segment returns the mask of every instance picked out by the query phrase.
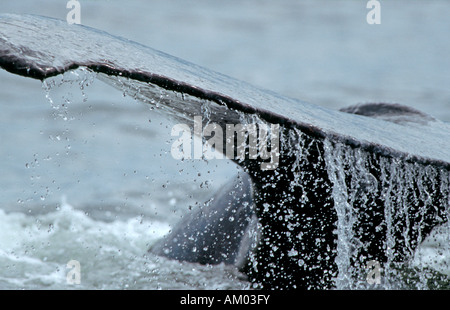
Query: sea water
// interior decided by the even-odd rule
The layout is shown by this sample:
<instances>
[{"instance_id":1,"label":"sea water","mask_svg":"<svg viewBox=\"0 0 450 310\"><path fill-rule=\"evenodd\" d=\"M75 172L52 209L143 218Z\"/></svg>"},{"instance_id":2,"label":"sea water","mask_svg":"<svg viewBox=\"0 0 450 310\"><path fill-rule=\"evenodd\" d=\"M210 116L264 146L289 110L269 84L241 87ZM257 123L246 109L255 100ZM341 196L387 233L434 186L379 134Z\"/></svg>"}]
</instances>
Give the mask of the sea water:
<instances>
[{"instance_id":1,"label":"sea water","mask_svg":"<svg viewBox=\"0 0 450 310\"><path fill-rule=\"evenodd\" d=\"M142 104L109 87L94 88L98 82L94 74L81 69L43 82L39 101L45 108L38 113L24 113L16 119L15 127L29 123L31 134L23 136L19 129L3 133L2 141L17 141L7 150L3 148L3 201L0 217L2 232L0 236L0 287L7 289L204 289L244 289L249 287L248 281L234 267L222 265L208 266L173 261L147 253L151 245L169 231L188 210L207 200L219 186L237 171L234 165L222 162L179 162L170 157L171 137L162 136L146 127L169 128L167 122ZM78 285L70 282L70 261L79 261L81 281ZM97 94L112 91L115 105L96 98Z\"/></svg>"}]
</instances>

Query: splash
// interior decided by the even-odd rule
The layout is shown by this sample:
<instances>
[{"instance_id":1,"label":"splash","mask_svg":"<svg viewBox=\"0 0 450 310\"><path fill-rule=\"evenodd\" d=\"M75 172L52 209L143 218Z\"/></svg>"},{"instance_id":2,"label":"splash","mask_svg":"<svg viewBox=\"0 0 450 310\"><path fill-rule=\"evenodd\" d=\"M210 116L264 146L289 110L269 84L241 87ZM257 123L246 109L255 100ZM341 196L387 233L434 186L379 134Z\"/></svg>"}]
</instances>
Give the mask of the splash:
<instances>
[{"instance_id":1,"label":"splash","mask_svg":"<svg viewBox=\"0 0 450 310\"><path fill-rule=\"evenodd\" d=\"M80 67L80 68L66 72L64 74L42 80L42 89L44 90L46 98L51 105L54 111L54 117L60 117L65 121L74 119L69 116L68 107L72 102L88 102L88 96L86 90L87 87L93 84L96 79L97 74L84 67ZM73 90L74 86L80 90L76 95ZM81 94L81 100L75 96Z\"/></svg>"},{"instance_id":2,"label":"splash","mask_svg":"<svg viewBox=\"0 0 450 310\"><path fill-rule=\"evenodd\" d=\"M441 225L449 220L450 178L448 170L373 154L325 139L312 138L297 128L282 128L281 140L283 156L291 158L282 165L286 171L276 171L267 175L257 172L260 177L260 189L267 191L276 190L284 181L288 182L288 186L278 193L266 193L259 198L274 200L263 205L263 221L278 223L283 228L282 237L293 246L286 251L284 259L307 273L324 274L328 277L334 277L335 286L339 289L372 288L367 282L367 262L374 260L382 264L382 287L387 288L410 287L422 289L430 287L430 278L428 268L419 262L424 254L416 255L417 249L435 225ZM193 115L203 115L206 124L223 116L223 120L231 119L242 124L267 124L257 115L222 109L220 105L191 96L161 89L150 84L134 81L121 77L107 77L102 75L100 79L107 79L126 95L149 104L152 108L176 119L188 119ZM81 69L76 75L47 81L43 84L49 100L56 111L67 121L66 105L55 105L50 92L64 83L78 84L82 92L96 77L90 70ZM278 239L280 232L264 227L266 235L263 241L267 244L269 256L279 256L281 245ZM276 267L261 268L261 258L251 252L251 264L268 278L278 277ZM336 237L336 253L326 240L332 238L319 230L326 230L334 224L336 228L333 232ZM331 259L336 266L337 272L328 266ZM242 163L252 170L252 166L245 159ZM329 185L332 199L326 198ZM330 209L336 214L336 223L328 223L335 218ZM326 193L321 197L316 197L320 191ZM431 281L436 281L436 277L432 276ZM320 209L311 208L320 205ZM444 251L442 245L438 251Z\"/></svg>"},{"instance_id":3,"label":"splash","mask_svg":"<svg viewBox=\"0 0 450 310\"><path fill-rule=\"evenodd\" d=\"M447 170L402 161L391 158L377 157L357 149L353 149L343 145L325 141L325 158L330 179L333 185L332 190L334 205L338 217L337 228L337 250L336 263L339 271L336 280L336 288L370 288L366 280L367 271L367 262L374 258L382 264L382 287L387 289L400 288L426 289L434 286L439 276L430 277L431 272L426 265L417 263L416 250L431 231L434 225L441 225L440 229L441 249L434 252L434 257L439 257L448 247L444 240L449 240L448 232L450 185L450 174ZM424 246L429 246L434 243L429 241ZM417 252L422 253L423 247Z\"/></svg>"}]
</instances>

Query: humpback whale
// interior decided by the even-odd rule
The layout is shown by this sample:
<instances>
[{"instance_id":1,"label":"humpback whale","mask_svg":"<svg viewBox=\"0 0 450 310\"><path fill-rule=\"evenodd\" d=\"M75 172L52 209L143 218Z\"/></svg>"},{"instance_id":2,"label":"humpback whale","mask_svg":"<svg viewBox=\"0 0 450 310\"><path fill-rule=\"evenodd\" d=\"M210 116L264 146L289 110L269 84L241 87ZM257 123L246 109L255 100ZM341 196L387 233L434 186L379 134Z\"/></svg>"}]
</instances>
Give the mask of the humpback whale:
<instances>
[{"instance_id":1,"label":"humpback whale","mask_svg":"<svg viewBox=\"0 0 450 310\"><path fill-rule=\"evenodd\" d=\"M230 124L279 124L279 164L276 169L260 169L264 159L249 158L249 143L245 141L246 158L227 156L244 170L240 175L206 204L203 210L187 215L172 232L148 251L170 258L208 264L236 264L257 287L268 289L325 289L345 286L348 278L359 279L368 261L375 260L383 264L387 274L396 270L391 266L410 260L418 246L434 227L448 222L450 215L450 125L403 105L379 103L363 104L336 111L261 89L156 50L82 25L69 25L63 21L40 16L0 14L0 67L14 74L41 80L79 68L97 73L97 78L125 92L144 103L155 106L168 117L194 127L193 116L204 115L203 125L213 122L224 128Z\"/></svg>"}]
</instances>

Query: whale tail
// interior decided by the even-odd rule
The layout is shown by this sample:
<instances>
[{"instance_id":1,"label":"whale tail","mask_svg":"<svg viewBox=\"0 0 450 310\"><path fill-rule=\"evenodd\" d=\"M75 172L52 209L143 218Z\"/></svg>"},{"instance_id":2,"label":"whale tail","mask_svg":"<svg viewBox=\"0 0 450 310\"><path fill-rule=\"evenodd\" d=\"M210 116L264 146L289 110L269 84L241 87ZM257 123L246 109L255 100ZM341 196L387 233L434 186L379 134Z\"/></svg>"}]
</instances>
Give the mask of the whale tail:
<instances>
[{"instance_id":1,"label":"whale tail","mask_svg":"<svg viewBox=\"0 0 450 310\"><path fill-rule=\"evenodd\" d=\"M218 264L222 263L244 267L248 261L251 248L255 247L258 241L257 219L254 212L253 194L251 182L246 173L241 173L235 180L224 187L201 207L188 213L172 231L149 249L152 253L173 259L204 264Z\"/></svg>"}]
</instances>

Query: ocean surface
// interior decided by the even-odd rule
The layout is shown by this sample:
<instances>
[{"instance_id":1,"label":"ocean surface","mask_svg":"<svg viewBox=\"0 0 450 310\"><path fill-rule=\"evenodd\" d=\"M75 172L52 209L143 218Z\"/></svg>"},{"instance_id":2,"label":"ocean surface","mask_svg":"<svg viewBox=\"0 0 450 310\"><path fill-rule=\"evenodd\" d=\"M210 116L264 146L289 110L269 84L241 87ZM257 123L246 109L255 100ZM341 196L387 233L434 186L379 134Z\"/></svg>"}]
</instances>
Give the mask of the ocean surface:
<instances>
[{"instance_id":1,"label":"ocean surface","mask_svg":"<svg viewBox=\"0 0 450 310\"><path fill-rule=\"evenodd\" d=\"M175 160L170 153L173 138L169 135L173 124L155 111L88 75L81 85L78 76L73 77L74 82L61 83L57 78L42 82L16 76L0 70L0 289L251 289L245 277L230 265L209 266L173 261L147 254L148 247L171 229L186 212L201 205L238 172L238 167L225 160ZM264 0L228 1L119 1L81 1L81 23L143 44L263 88L329 108L336 109L363 102L385 102L406 104L450 123L450 43L448 39L450 2L444 1L397 1L381 2L381 25L369 25L366 21L366 1L268 1ZM417 251L416 265L427 266L450 276L449 230L444 226ZM29 13L65 19L68 12L65 1L18 1L2 0L0 13ZM74 284L67 280L73 267L66 265L73 260L80 262L80 284Z\"/></svg>"}]
</instances>

